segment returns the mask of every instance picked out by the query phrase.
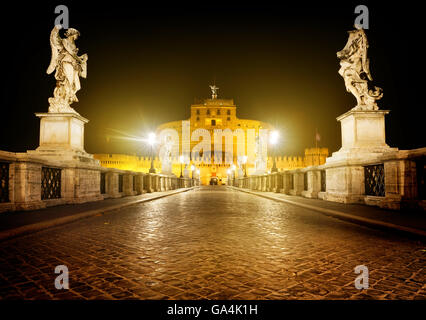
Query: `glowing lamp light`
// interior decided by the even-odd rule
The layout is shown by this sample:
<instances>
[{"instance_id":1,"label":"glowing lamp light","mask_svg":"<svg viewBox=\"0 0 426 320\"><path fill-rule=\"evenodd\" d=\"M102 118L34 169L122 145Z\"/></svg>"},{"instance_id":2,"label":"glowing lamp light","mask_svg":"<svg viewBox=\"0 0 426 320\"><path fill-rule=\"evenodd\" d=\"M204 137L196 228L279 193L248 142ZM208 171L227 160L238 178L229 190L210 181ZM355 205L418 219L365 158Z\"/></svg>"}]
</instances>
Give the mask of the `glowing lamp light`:
<instances>
[{"instance_id":1,"label":"glowing lamp light","mask_svg":"<svg viewBox=\"0 0 426 320\"><path fill-rule=\"evenodd\" d=\"M270 135L269 140L272 145L274 145L278 142L279 136L279 132L277 131L272 131Z\"/></svg>"},{"instance_id":2,"label":"glowing lamp light","mask_svg":"<svg viewBox=\"0 0 426 320\"><path fill-rule=\"evenodd\" d=\"M193 165L191 165L191 171L194 171L195 170L195 166Z\"/></svg>"},{"instance_id":3,"label":"glowing lamp light","mask_svg":"<svg viewBox=\"0 0 426 320\"><path fill-rule=\"evenodd\" d=\"M199 175L200 174L200 170L198 169L197 168L196 174Z\"/></svg>"},{"instance_id":4,"label":"glowing lamp light","mask_svg":"<svg viewBox=\"0 0 426 320\"><path fill-rule=\"evenodd\" d=\"M245 154L242 158L244 164L247 163L247 157Z\"/></svg>"},{"instance_id":5,"label":"glowing lamp light","mask_svg":"<svg viewBox=\"0 0 426 320\"><path fill-rule=\"evenodd\" d=\"M228 176L229 175L231 175L231 170L229 168L227 171Z\"/></svg>"},{"instance_id":6,"label":"glowing lamp light","mask_svg":"<svg viewBox=\"0 0 426 320\"><path fill-rule=\"evenodd\" d=\"M236 168L235 164L234 163L232 166L232 170L234 170L235 172Z\"/></svg>"},{"instance_id":7,"label":"glowing lamp light","mask_svg":"<svg viewBox=\"0 0 426 320\"><path fill-rule=\"evenodd\" d=\"M184 157L182 154L179 158L180 163L183 163L184 161Z\"/></svg>"},{"instance_id":8,"label":"glowing lamp light","mask_svg":"<svg viewBox=\"0 0 426 320\"><path fill-rule=\"evenodd\" d=\"M149 132L148 139L148 143L152 146L154 144L155 144L156 140L156 136L155 133L151 132L150 134Z\"/></svg>"}]
</instances>

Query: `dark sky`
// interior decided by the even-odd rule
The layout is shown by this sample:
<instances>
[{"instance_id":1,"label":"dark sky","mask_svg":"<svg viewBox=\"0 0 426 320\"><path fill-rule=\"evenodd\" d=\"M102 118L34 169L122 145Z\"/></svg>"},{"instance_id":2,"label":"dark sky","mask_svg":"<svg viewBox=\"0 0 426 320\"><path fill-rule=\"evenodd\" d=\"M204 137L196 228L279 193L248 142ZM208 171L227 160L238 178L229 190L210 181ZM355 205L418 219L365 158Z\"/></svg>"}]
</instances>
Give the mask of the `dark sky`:
<instances>
[{"instance_id":1,"label":"dark sky","mask_svg":"<svg viewBox=\"0 0 426 320\"><path fill-rule=\"evenodd\" d=\"M380 5L368 2L346 2L340 5L321 1L262 5L207 3L200 5L160 2L155 5L142 2L95 2L90 4L75 1L46 4L16 5L2 12L2 71L7 84L2 87L2 109L0 123L0 150L17 151L21 152L38 147L39 119L34 116L34 112L47 112L48 102L55 85L54 77L45 73L50 61L49 35L55 20L54 7L59 4L67 4L70 15L70 26L79 30L82 36L76 41L81 53L88 53L88 78L82 80L82 90L78 92L79 103L72 105L79 113L90 120L86 127L86 151L93 153L141 153L141 146L132 142L105 140L111 129L142 136L163 122L189 118L189 107L195 98L206 98L211 94L208 85L216 79L220 98L233 98L238 106L237 113L240 118L257 119L272 123L281 131L281 151L286 154L301 155L305 147L313 146L316 126L322 137L321 145L329 147L331 152L340 149L340 126L335 118L355 106L355 98L345 90L343 80L337 72L340 67L335 53L343 48L347 40L347 30L353 29L355 5L366 3L370 10L370 27L368 31L370 67L374 85L384 88L384 98L379 101L380 108L392 110L386 121L387 141L390 146L406 149L424 146L424 117L420 116L424 104L419 83L415 79L423 64L424 50L419 47L419 42L424 42L421 12L415 5L405 2L400 5Z\"/></svg>"}]
</instances>

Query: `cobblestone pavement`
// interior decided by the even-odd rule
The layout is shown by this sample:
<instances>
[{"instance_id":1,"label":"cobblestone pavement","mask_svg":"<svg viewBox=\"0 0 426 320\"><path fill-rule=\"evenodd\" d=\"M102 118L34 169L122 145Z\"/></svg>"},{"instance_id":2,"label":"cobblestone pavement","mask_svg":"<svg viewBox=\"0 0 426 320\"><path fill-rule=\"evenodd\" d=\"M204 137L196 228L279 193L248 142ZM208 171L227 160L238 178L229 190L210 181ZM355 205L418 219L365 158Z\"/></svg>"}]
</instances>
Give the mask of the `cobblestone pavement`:
<instances>
[{"instance_id":1,"label":"cobblestone pavement","mask_svg":"<svg viewBox=\"0 0 426 320\"><path fill-rule=\"evenodd\" d=\"M0 297L5 299L277 299L426 299L426 244L342 221L308 210L221 187L206 187L154 201L128 207L109 213L0 243ZM369 289L360 291L354 287L354 267L363 264L369 268ZM67 265L70 275L70 290L57 290L54 285L56 265Z\"/></svg>"}]
</instances>

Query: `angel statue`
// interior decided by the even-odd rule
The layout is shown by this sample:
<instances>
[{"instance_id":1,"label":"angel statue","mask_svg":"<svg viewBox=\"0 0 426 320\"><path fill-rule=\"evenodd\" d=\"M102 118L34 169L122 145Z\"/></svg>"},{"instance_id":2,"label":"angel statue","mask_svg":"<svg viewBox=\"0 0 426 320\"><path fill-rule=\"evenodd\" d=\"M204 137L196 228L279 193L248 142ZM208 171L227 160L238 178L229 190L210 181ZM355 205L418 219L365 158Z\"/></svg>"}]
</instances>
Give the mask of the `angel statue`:
<instances>
[{"instance_id":1,"label":"angel statue","mask_svg":"<svg viewBox=\"0 0 426 320\"><path fill-rule=\"evenodd\" d=\"M369 68L369 60L367 57L367 52L368 44L366 34L362 28L356 30L348 31L349 37L345 47L341 51L337 52L337 56L340 60L340 65L339 74L343 77L347 91L352 93L355 97L357 101L357 106L352 109L355 110L379 110L376 101L382 98L383 94L381 88L374 86L373 90L369 85L372 80Z\"/></svg>"},{"instance_id":2,"label":"angel statue","mask_svg":"<svg viewBox=\"0 0 426 320\"><path fill-rule=\"evenodd\" d=\"M211 87L212 95L212 99L216 99L217 97L217 91L219 88L215 85L209 85L210 89Z\"/></svg>"},{"instance_id":3,"label":"angel statue","mask_svg":"<svg viewBox=\"0 0 426 320\"><path fill-rule=\"evenodd\" d=\"M262 136L260 132L255 138L255 148L254 152L255 162L255 170L256 174L263 174L266 170L266 153L264 147L264 136Z\"/></svg>"},{"instance_id":4,"label":"angel statue","mask_svg":"<svg viewBox=\"0 0 426 320\"><path fill-rule=\"evenodd\" d=\"M167 136L164 143L163 148L161 148L160 152L160 156L162 167L162 173L168 174L172 174L172 154L173 142L170 136Z\"/></svg>"},{"instance_id":5,"label":"angel statue","mask_svg":"<svg viewBox=\"0 0 426 320\"><path fill-rule=\"evenodd\" d=\"M78 49L74 42L80 34L76 29L70 28L65 32L66 39L62 39L59 34L59 30L63 27L60 25L56 25L51 32L50 39L52 54L50 65L47 70L47 75L56 70L55 77L57 81L54 91L54 96L48 99L49 103L49 113L68 112L77 113L70 105L74 102L78 102L76 94L81 88L79 77L87 78L87 65L88 55L84 54L80 56L77 55Z\"/></svg>"}]
</instances>

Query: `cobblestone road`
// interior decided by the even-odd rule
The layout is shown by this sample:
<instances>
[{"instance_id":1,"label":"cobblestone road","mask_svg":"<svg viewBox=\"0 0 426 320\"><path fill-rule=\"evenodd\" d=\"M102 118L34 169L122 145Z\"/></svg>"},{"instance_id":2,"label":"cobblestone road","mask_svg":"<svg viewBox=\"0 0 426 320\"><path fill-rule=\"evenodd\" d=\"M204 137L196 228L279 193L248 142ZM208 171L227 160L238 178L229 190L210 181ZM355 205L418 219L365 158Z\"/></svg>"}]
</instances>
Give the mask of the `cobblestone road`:
<instances>
[{"instance_id":1,"label":"cobblestone road","mask_svg":"<svg viewBox=\"0 0 426 320\"><path fill-rule=\"evenodd\" d=\"M0 297L5 299L262 299L426 299L426 244L345 222L294 206L215 186L208 187L125 208L109 213L0 243ZM54 284L56 265L67 265L70 273L70 290L56 290ZM369 289L360 291L354 287L354 267L362 264L369 268Z\"/></svg>"}]
</instances>

